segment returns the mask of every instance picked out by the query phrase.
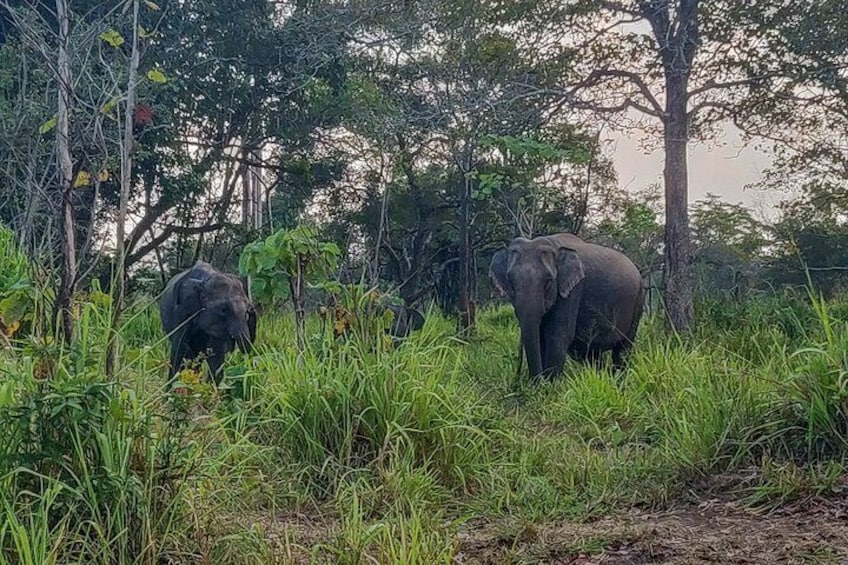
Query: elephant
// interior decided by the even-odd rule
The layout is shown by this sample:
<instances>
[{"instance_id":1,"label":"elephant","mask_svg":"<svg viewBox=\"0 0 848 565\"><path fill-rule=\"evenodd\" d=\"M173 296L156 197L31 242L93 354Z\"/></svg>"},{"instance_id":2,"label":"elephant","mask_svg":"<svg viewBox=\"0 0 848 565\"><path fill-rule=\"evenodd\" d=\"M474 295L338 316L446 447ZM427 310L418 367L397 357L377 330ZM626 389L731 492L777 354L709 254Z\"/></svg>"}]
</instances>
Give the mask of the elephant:
<instances>
[{"instance_id":1,"label":"elephant","mask_svg":"<svg viewBox=\"0 0 848 565\"><path fill-rule=\"evenodd\" d=\"M216 385L221 383L220 371L226 355L237 347L245 353L250 353L256 337L257 313L248 293L246 283L233 274L220 272L206 262L198 261L193 267L176 275L168 282L159 302L161 321L165 332L170 336L171 348L169 382L173 380L184 360L196 358L200 353L208 353L207 359L212 377Z\"/></svg>"},{"instance_id":2,"label":"elephant","mask_svg":"<svg viewBox=\"0 0 848 565\"><path fill-rule=\"evenodd\" d=\"M395 338L404 338L409 336L413 331L417 331L423 327L425 320L422 314L416 310L402 305L392 304L388 304L386 308L393 312L394 316L391 324L387 331L388 334Z\"/></svg>"},{"instance_id":3,"label":"elephant","mask_svg":"<svg viewBox=\"0 0 848 565\"><path fill-rule=\"evenodd\" d=\"M417 310L401 305L379 301L372 306L371 315L378 317L382 316L387 309L393 313L392 320L388 328L386 328L385 333L395 339L402 339L408 337L413 331L417 331L423 327L425 320L423 315ZM339 307L334 297L332 297L324 308L328 310ZM340 328L334 326L333 330L334 338L338 338L342 336L345 331L344 327ZM336 310L336 316L345 316L349 315L343 307L341 310Z\"/></svg>"},{"instance_id":4,"label":"elephant","mask_svg":"<svg viewBox=\"0 0 848 565\"><path fill-rule=\"evenodd\" d=\"M530 239L519 237L512 240L507 247L496 252L491 261L489 274L496 286L508 296L520 326L521 340L531 376L534 380L561 374L567 354L581 361L597 362L604 351L611 350L615 367L620 369L634 343L643 308L645 285L638 268L623 254L613 249L587 242L572 234L560 233Z\"/></svg>"}]
</instances>

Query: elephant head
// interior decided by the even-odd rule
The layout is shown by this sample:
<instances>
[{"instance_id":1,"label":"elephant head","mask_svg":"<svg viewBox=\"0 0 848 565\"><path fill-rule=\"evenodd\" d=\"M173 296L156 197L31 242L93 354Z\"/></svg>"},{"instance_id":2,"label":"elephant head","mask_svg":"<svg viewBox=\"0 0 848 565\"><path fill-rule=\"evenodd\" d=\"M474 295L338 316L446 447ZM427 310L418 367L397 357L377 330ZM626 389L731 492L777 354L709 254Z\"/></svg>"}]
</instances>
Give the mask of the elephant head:
<instances>
[{"instance_id":1,"label":"elephant head","mask_svg":"<svg viewBox=\"0 0 848 565\"><path fill-rule=\"evenodd\" d=\"M560 300L569 298L575 288L585 277L584 267L575 249L549 244L546 240L517 238L506 248L494 254L490 267L490 276L501 291L507 294L513 306L520 326L523 345L531 375L543 374L542 331L542 320Z\"/></svg>"},{"instance_id":2,"label":"elephant head","mask_svg":"<svg viewBox=\"0 0 848 565\"><path fill-rule=\"evenodd\" d=\"M252 304L247 297L243 283L235 276L225 273L215 273L207 278L185 278L177 288L175 295L177 308L184 310L187 314L196 313L192 324L199 330L216 340L232 340L244 353L249 353L256 335L256 315Z\"/></svg>"},{"instance_id":3,"label":"elephant head","mask_svg":"<svg viewBox=\"0 0 848 565\"><path fill-rule=\"evenodd\" d=\"M257 314L249 298L243 281L233 274L219 272L206 262L198 262L191 269L175 276L168 284L160 301L160 314L164 330L171 337L171 377L177 372L183 359L192 358L203 352L211 351L209 361L212 372L215 376L222 365L224 356L237 346L245 353L250 353L256 337Z\"/></svg>"}]
</instances>

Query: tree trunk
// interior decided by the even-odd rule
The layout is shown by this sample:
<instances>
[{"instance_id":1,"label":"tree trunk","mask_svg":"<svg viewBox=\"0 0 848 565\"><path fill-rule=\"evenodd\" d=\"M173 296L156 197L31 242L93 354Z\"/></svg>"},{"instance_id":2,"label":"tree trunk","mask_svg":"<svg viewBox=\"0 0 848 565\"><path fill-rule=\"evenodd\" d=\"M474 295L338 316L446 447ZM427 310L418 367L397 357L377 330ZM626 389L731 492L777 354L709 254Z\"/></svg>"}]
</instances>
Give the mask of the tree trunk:
<instances>
[{"instance_id":1,"label":"tree trunk","mask_svg":"<svg viewBox=\"0 0 848 565\"><path fill-rule=\"evenodd\" d=\"M242 203L242 225L247 228L252 227L253 212L252 209L253 200L252 193L252 179L250 158L251 154L248 149L244 149L242 156L246 164L243 170L242 179L243 186Z\"/></svg>"},{"instance_id":2,"label":"tree trunk","mask_svg":"<svg viewBox=\"0 0 848 565\"><path fill-rule=\"evenodd\" d=\"M260 150L256 148L252 153L253 158L252 165L250 169L252 177L252 195L253 199L252 208L254 216L252 228L259 231L263 225L264 210L263 201L261 157Z\"/></svg>"},{"instance_id":3,"label":"tree trunk","mask_svg":"<svg viewBox=\"0 0 848 565\"><path fill-rule=\"evenodd\" d=\"M664 123L665 160L664 173L665 195L665 303L667 323L672 331L683 333L690 331L694 318L690 266L691 250L688 217L688 172L687 157L688 135L687 110L687 77L684 71L677 71L666 75L666 114Z\"/></svg>"},{"instance_id":4,"label":"tree trunk","mask_svg":"<svg viewBox=\"0 0 848 565\"><path fill-rule=\"evenodd\" d=\"M305 271L304 259L298 254L297 261L297 271L294 278L290 282L290 286L295 316L296 326L296 342L299 353L302 356L306 350L306 339L305 335L306 331L305 322L306 317L305 312L303 292Z\"/></svg>"},{"instance_id":5,"label":"tree trunk","mask_svg":"<svg viewBox=\"0 0 848 565\"><path fill-rule=\"evenodd\" d=\"M470 239L470 214L472 179L468 175L471 169L471 152L467 149L463 161L463 174L464 180L461 187L459 229L459 285L458 308L460 319L460 327L463 331L471 328L475 325L474 298L472 284L473 279L471 271L473 260L472 256L473 252Z\"/></svg>"},{"instance_id":6,"label":"tree trunk","mask_svg":"<svg viewBox=\"0 0 848 565\"><path fill-rule=\"evenodd\" d=\"M77 271L75 237L75 223L73 199L73 165L70 149L70 126L69 119L72 87L69 55L70 15L68 0L56 0L59 39L57 69L58 87L57 130L57 152L59 175L59 187L61 198L61 242L62 264L60 286L56 296L55 309L61 317L61 335L66 344L70 344L73 336L73 323L72 304Z\"/></svg>"},{"instance_id":7,"label":"tree trunk","mask_svg":"<svg viewBox=\"0 0 848 565\"><path fill-rule=\"evenodd\" d=\"M107 346L106 369L107 377L113 378L115 369L115 361L119 353L118 333L125 297L126 266L125 227L130 189L132 169L133 129L133 112L136 100L136 84L139 61L138 29L139 9L139 0L133 0L133 31L132 46L127 84L127 96L125 109L123 138L121 148L121 188L119 210L116 229L116 254L113 264L113 281L115 288L113 295L113 314L109 340Z\"/></svg>"}]
</instances>

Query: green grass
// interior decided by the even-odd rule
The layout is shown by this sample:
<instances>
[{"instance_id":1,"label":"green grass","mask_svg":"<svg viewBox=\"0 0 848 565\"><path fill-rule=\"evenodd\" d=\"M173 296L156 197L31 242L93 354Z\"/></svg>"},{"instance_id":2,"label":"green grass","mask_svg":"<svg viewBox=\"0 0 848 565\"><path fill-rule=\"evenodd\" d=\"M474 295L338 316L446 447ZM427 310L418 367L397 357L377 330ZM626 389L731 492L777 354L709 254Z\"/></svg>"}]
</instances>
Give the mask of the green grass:
<instances>
[{"instance_id":1,"label":"green grass","mask_svg":"<svg viewBox=\"0 0 848 565\"><path fill-rule=\"evenodd\" d=\"M535 387L515 375L517 328L508 306L481 310L477 332L463 341L455 337L453 323L430 310L424 329L398 348L386 348L366 331L360 338L333 344L316 317L309 319L310 350L298 357L291 318L273 313L261 318L257 348L250 357L235 353L228 361L223 390L188 382L186 394L164 388L166 349L155 309L142 304L131 310L122 329L123 363L116 383L102 377L109 301L87 304L81 309L76 345L67 351L45 338L24 337L0 354L0 563L145 563L167 558L185 562L262 563L317 559L349 563L450 563L458 557L461 533L470 519L521 525L522 532L547 521L586 519L634 507L660 507L694 496L720 493L766 509L841 492L848 450L848 334L841 316L847 302L764 297L742 305L702 303L699 332L684 341L665 336L659 318L646 318L628 369L619 375L569 362L561 379Z\"/></svg>"}]
</instances>

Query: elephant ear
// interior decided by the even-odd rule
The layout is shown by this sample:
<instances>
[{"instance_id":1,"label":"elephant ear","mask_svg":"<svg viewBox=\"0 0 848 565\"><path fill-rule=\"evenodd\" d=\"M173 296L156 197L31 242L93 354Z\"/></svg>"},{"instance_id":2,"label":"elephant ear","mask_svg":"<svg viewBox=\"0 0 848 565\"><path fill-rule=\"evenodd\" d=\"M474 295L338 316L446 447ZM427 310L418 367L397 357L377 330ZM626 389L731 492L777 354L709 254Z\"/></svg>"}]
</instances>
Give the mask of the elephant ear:
<instances>
[{"instance_id":1,"label":"elephant ear","mask_svg":"<svg viewBox=\"0 0 848 565\"><path fill-rule=\"evenodd\" d=\"M182 322L186 321L200 311L203 307L202 293L204 289L205 281L201 279L191 277L187 275L177 282L177 286L174 290L175 301L175 305L178 315L178 319Z\"/></svg>"},{"instance_id":2,"label":"elephant ear","mask_svg":"<svg viewBox=\"0 0 848 565\"><path fill-rule=\"evenodd\" d=\"M425 322L423 315L418 311L414 309L408 308L406 310L407 314L408 324L410 331L416 331L422 328Z\"/></svg>"},{"instance_id":3,"label":"elephant ear","mask_svg":"<svg viewBox=\"0 0 848 565\"><path fill-rule=\"evenodd\" d=\"M585 276L585 272L581 261L575 250L568 248L560 248L557 253L557 282L559 295L563 298L567 297L578 283L583 280Z\"/></svg>"},{"instance_id":4,"label":"elephant ear","mask_svg":"<svg viewBox=\"0 0 848 565\"><path fill-rule=\"evenodd\" d=\"M512 289L507 275L508 261L508 255L509 253L507 249L501 249L494 254L490 264L489 275L497 287L500 291L512 296Z\"/></svg>"}]
</instances>

